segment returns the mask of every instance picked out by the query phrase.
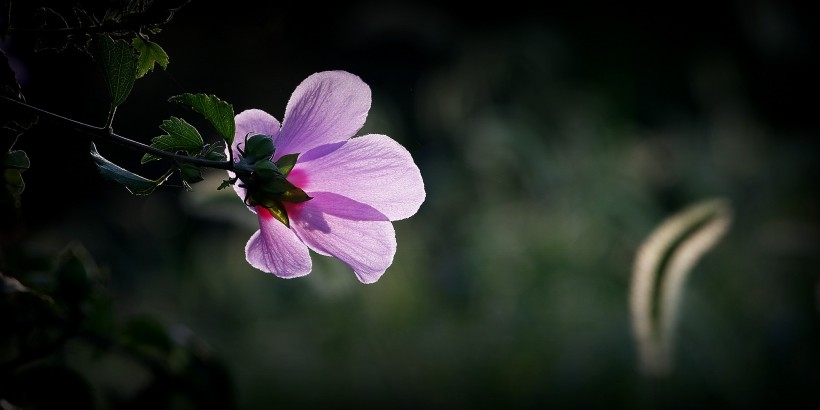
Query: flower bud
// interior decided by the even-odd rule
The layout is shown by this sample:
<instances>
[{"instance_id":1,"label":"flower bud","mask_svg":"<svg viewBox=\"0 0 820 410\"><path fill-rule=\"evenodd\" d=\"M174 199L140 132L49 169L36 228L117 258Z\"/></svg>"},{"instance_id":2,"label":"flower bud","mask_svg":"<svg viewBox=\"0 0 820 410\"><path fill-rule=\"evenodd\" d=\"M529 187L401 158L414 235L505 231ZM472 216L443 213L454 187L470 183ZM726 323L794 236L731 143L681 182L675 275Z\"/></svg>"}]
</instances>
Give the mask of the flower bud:
<instances>
[{"instance_id":1,"label":"flower bud","mask_svg":"<svg viewBox=\"0 0 820 410\"><path fill-rule=\"evenodd\" d=\"M271 137L263 134L256 134L246 139L244 154L245 158L250 160L247 162L254 163L261 160L267 161L273 156L275 149Z\"/></svg>"}]
</instances>

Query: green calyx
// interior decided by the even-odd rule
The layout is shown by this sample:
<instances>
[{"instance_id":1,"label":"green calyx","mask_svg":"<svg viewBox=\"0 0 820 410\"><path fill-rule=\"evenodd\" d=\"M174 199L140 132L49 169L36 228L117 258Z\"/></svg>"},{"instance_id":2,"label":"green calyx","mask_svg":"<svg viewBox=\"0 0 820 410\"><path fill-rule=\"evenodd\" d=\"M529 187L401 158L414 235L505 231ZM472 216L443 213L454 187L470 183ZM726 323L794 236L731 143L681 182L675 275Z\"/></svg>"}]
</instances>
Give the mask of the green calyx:
<instances>
[{"instance_id":1,"label":"green calyx","mask_svg":"<svg viewBox=\"0 0 820 410\"><path fill-rule=\"evenodd\" d=\"M299 154L290 154L284 156L274 163L271 159L275 151L271 137L263 134L257 134L246 138L244 150L239 150L241 157L235 164L236 180L241 181L239 186L248 190L244 200L247 206L261 206L267 209L271 215L289 228L289 220L284 203L300 203L312 199L302 190L289 182L286 178L295 165Z\"/></svg>"}]
</instances>

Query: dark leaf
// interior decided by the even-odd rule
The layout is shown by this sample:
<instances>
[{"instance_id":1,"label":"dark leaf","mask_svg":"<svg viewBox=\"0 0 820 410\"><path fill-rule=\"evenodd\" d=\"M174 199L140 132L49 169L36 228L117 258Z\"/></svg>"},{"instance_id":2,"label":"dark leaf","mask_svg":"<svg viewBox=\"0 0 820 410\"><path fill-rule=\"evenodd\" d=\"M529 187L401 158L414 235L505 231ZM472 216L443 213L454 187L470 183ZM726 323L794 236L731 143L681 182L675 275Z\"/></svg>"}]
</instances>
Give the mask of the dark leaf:
<instances>
[{"instance_id":1,"label":"dark leaf","mask_svg":"<svg viewBox=\"0 0 820 410\"><path fill-rule=\"evenodd\" d=\"M102 157L97 151L95 146L92 142L90 152L95 162L103 177L114 181L126 187L131 194L140 195L149 195L158 186L164 182L171 173L167 173L162 177L156 180L151 180L124 169Z\"/></svg>"},{"instance_id":2,"label":"dark leaf","mask_svg":"<svg viewBox=\"0 0 820 410\"><path fill-rule=\"evenodd\" d=\"M121 40L113 40L109 35L100 35L96 38L95 45L96 56L103 69L105 81L107 85L111 99L111 107L114 108L123 103L130 93L136 78L138 58L133 47L125 41Z\"/></svg>"}]
</instances>

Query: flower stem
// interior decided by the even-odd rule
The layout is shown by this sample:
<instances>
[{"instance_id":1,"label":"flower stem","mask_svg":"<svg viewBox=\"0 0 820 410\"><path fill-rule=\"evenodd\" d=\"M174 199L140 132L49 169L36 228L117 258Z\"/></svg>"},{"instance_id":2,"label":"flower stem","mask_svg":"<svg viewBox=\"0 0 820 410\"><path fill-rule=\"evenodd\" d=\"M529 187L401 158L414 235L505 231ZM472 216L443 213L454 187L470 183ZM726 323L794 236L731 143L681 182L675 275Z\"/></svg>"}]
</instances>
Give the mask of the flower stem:
<instances>
[{"instance_id":1,"label":"flower stem","mask_svg":"<svg viewBox=\"0 0 820 410\"><path fill-rule=\"evenodd\" d=\"M234 166L233 162L229 161L217 161L183 155L165 151L156 148L127 138L114 133L110 127L97 127L62 116L5 96L0 96L0 102L8 104L12 104L37 114L59 125L71 128L88 134L95 140L102 140L111 141L145 153L151 154L157 157L174 161L184 162L200 166L218 169L233 170Z\"/></svg>"}]
</instances>

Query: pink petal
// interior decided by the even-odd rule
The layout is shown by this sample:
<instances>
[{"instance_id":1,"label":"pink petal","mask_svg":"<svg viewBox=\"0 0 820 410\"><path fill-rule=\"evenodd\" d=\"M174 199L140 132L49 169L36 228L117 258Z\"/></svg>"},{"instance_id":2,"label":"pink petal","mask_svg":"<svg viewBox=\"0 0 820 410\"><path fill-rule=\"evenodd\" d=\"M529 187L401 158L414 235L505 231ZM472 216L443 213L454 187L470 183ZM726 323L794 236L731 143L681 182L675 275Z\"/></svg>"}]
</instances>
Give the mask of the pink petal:
<instances>
[{"instance_id":1,"label":"pink petal","mask_svg":"<svg viewBox=\"0 0 820 410\"><path fill-rule=\"evenodd\" d=\"M292 278L306 275L311 271L312 265L308 249L293 232L269 214L267 210L261 209L257 212L259 219L260 229L252 235L245 248L247 261L254 267L260 270L271 273L281 278Z\"/></svg>"},{"instance_id":2,"label":"pink petal","mask_svg":"<svg viewBox=\"0 0 820 410\"><path fill-rule=\"evenodd\" d=\"M398 220L410 217L417 212L426 195L422 178L419 170L408 151L394 140L386 136L373 134L351 139L345 142L318 147L301 155L294 171L298 170L303 173L299 176L300 182L292 181L306 192L332 192L371 206L392 220Z\"/></svg>"},{"instance_id":3,"label":"pink petal","mask_svg":"<svg viewBox=\"0 0 820 410\"><path fill-rule=\"evenodd\" d=\"M236 130L232 146L234 161L237 161L240 154L236 147L244 148L245 139L248 134L252 135L257 133L271 136L275 142L280 130L280 123L276 118L261 110L257 109L250 109L241 112L235 116ZM232 186L239 196L244 200L247 191L235 184ZM230 170L228 173L232 179L235 175Z\"/></svg>"},{"instance_id":4,"label":"pink petal","mask_svg":"<svg viewBox=\"0 0 820 410\"><path fill-rule=\"evenodd\" d=\"M288 208L292 228L303 242L316 252L338 258L352 268L361 283L375 283L392 263L396 248L396 240L392 223L376 209L336 194L319 192L313 194L313 199Z\"/></svg>"},{"instance_id":5,"label":"pink petal","mask_svg":"<svg viewBox=\"0 0 820 410\"><path fill-rule=\"evenodd\" d=\"M285 154L303 153L316 146L343 141L353 136L364 124L371 102L370 88L358 76L342 71L327 71L311 75L296 88L287 105L280 136L275 142L276 150L275 159Z\"/></svg>"}]
</instances>

